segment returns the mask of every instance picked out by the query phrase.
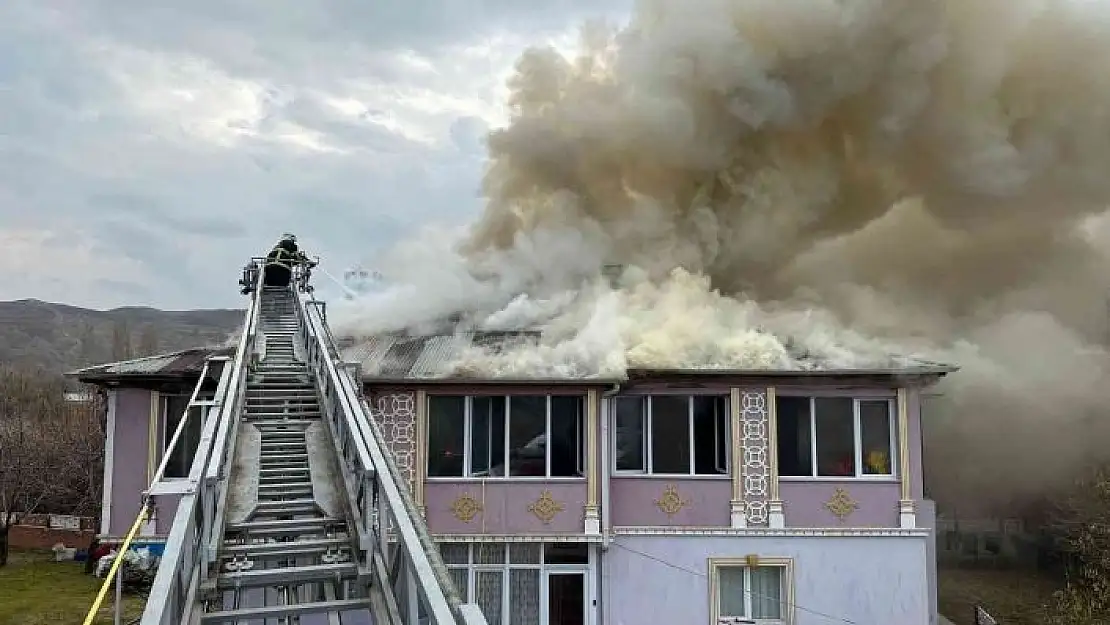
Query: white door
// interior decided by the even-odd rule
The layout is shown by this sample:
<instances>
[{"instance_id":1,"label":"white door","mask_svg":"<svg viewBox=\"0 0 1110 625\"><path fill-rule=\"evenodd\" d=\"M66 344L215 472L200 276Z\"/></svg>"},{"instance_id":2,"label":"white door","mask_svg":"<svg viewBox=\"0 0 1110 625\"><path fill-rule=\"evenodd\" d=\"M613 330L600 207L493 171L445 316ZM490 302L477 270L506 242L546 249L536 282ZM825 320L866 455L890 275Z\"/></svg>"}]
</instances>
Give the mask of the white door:
<instances>
[{"instance_id":1,"label":"white door","mask_svg":"<svg viewBox=\"0 0 1110 625\"><path fill-rule=\"evenodd\" d=\"M542 622L546 625L589 625L588 608L589 604L588 568L553 566L544 571L544 591L545 601L543 606L545 613Z\"/></svg>"}]
</instances>

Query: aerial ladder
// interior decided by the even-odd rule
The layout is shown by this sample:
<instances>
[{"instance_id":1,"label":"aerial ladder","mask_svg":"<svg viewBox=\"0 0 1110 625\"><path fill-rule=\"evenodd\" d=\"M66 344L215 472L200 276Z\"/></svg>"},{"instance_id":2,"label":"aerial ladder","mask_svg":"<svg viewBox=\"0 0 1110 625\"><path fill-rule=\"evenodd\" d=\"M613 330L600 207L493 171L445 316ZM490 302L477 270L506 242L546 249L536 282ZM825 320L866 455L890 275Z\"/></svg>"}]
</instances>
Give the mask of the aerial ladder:
<instances>
[{"instance_id":1,"label":"aerial ladder","mask_svg":"<svg viewBox=\"0 0 1110 625\"><path fill-rule=\"evenodd\" d=\"M175 446L188 418L203 419L202 433L187 479L164 479L159 467L131 535L149 511L152 498L174 495L181 497L140 624L152 625L488 625L477 605L461 600L371 410L363 398L357 367L343 362L327 323L325 303L314 298L308 266L298 267L289 288L263 287L264 258L253 258L244 270L243 285L251 297L234 357L215 358L205 365L206 372L223 360L216 391L203 392L204 374L169 445Z\"/></svg>"}]
</instances>

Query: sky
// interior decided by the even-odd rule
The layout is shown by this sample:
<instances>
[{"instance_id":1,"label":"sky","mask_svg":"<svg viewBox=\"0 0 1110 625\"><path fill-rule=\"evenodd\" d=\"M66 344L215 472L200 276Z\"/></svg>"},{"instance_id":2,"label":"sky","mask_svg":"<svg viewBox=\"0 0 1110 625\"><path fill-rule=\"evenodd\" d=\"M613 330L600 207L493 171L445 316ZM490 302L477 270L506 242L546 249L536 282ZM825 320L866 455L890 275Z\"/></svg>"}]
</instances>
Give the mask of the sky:
<instances>
[{"instance_id":1,"label":"sky","mask_svg":"<svg viewBox=\"0 0 1110 625\"><path fill-rule=\"evenodd\" d=\"M520 53L529 45L548 44L570 50L585 19L622 19L632 0L409 0L392 4L359 0L5 0L0 7L0 300L31 298L96 308L143 305L175 309L243 306L235 282L248 255L264 253L283 232L295 232L304 249L322 257L322 267L336 274L429 223L463 224L479 214L485 133L506 122L505 84Z\"/></svg>"}]
</instances>

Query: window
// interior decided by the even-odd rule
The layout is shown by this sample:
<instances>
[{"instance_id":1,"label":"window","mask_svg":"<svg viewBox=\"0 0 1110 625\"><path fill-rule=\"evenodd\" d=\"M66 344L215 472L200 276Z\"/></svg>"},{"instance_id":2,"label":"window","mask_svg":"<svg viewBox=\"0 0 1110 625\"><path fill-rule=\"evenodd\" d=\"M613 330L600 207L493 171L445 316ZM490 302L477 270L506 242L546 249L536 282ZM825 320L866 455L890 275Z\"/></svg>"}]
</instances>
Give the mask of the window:
<instances>
[{"instance_id":1,"label":"window","mask_svg":"<svg viewBox=\"0 0 1110 625\"><path fill-rule=\"evenodd\" d=\"M729 413L727 396L658 395L635 397L620 397L616 399L614 414L614 459L616 472L677 475L727 475L729 470Z\"/></svg>"},{"instance_id":2,"label":"window","mask_svg":"<svg viewBox=\"0 0 1110 625\"><path fill-rule=\"evenodd\" d=\"M586 622L587 608L583 594L588 563L588 545L584 543L441 543L440 551L451 578L464 601L477 603L490 625L555 625ZM579 583L567 593L568 577ZM577 602L572 595L577 589Z\"/></svg>"},{"instance_id":3,"label":"window","mask_svg":"<svg viewBox=\"0 0 1110 625\"><path fill-rule=\"evenodd\" d=\"M894 400L841 397L801 397L781 396L776 398L779 472L782 477L835 477L839 478L892 477L894 473L895 410Z\"/></svg>"},{"instance_id":4,"label":"window","mask_svg":"<svg viewBox=\"0 0 1110 625\"><path fill-rule=\"evenodd\" d=\"M428 477L506 477L517 477L583 477L585 440L584 395L515 396L430 396L428 402Z\"/></svg>"},{"instance_id":5,"label":"window","mask_svg":"<svg viewBox=\"0 0 1110 625\"><path fill-rule=\"evenodd\" d=\"M164 472L165 478L187 478L199 444L205 413L203 408L197 408L189 412L189 417L176 446L171 453ZM169 445L178 426L189 404L190 396L182 395L167 395L162 397L162 409L164 428L162 450L164 456L169 449Z\"/></svg>"},{"instance_id":6,"label":"window","mask_svg":"<svg viewBox=\"0 0 1110 625\"><path fill-rule=\"evenodd\" d=\"M758 566L749 566L740 561L734 564L730 561L711 561L712 591L715 595L712 600L714 614L712 622L718 625L726 625L742 622L753 622L763 625L779 625L787 623L790 610L788 586L790 576L789 561L776 561L772 565L760 558Z\"/></svg>"}]
</instances>

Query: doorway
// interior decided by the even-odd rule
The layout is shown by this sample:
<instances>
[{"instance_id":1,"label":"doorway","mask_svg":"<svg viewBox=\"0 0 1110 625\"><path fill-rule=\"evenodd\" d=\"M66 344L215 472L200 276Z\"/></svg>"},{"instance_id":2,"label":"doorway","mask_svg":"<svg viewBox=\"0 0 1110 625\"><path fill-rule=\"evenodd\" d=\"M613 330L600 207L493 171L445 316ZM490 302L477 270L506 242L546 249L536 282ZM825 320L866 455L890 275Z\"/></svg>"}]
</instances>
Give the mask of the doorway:
<instances>
[{"instance_id":1,"label":"doorway","mask_svg":"<svg viewBox=\"0 0 1110 625\"><path fill-rule=\"evenodd\" d=\"M587 597L587 572L580 570L575 571L553 570L547 570L546 574L548 625L588 625L586 609L588 604Z\"/></svg>"}]
</instances>

